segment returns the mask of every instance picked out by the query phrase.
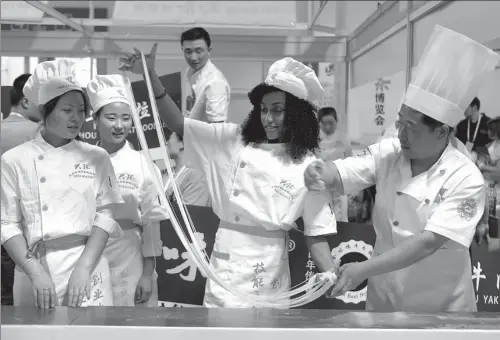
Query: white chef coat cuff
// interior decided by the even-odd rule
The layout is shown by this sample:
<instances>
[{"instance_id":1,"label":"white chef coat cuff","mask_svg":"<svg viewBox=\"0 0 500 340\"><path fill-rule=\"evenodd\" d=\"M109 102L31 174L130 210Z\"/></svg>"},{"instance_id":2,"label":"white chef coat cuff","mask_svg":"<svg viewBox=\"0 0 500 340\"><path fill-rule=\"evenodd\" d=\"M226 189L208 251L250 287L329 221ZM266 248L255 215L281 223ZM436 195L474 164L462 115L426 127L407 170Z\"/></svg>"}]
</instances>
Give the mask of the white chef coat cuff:
<instances>
[{"instance_id":1,"label":"white chef coat cuff","mask_svg":"<svg viewBox=\"0 0 500 340\"><path fill-rule=\"evenodd\" d=\"M10 239L14 237L19 235L23 235L23 232L20 223L11 223L3 221L2 220L1 227L1 243L2 245Z\"/></svg>"},{"instance_id":2,"label":"white chef coat cuff","mask_svg":"<svg viewBox=\"0 0 500 340\"><path fill-rule=\"evenodd\" d=\"M305 228L304 232L305 236L310 236L312 237L317 236L321 236L332 235L337 233L337 224L335 219L331 219L333 220L327 225L310 226L309 228Z\"/></svg>"},{"instance_id":3,"label":"white chef coat cuff","mask_svg":"<svg viewBox=\"0 0 500 340\"><path fill-rule=\"evenodd\" d=\"M118 223L106 213L102 212L97 212L95 216L94 222L93 225L107 232L108 233L110 238L118 238L122 236L123 235L123 231Z\"/></svg>"},{"instance_id":4,"label":"white chef coat cuff","mask_svg":"<svg viewBox=\"0 0 500 340\"><path fill-rule=\"evenodd\" d=\"M345 194L352 193L357 191L354 182L349 180L350 178L345 166L344 167L343 160L341 159L339 160L333 161L333 162L337 168L343 185L344 193Z\"/></svg>"},{"instance_id":5,"label":"white chef coat cuff","mask_svg":"<svg viewBox=\"0 0 500 340\"><path fill-rule=\"evenodd\" d=\"M425 230L430 231L443 236L462 245L467 248L469 248L471 244L473 237L474 232L473 231L471 235L466 235L466 236L458 234L454 232L448 228L439 226L436 225L431 223L427 223Z\"/></svg>"},{"instance_id":6,"label":"white chef coat cuff","mask_svg":"<svg viewBox=\"0 0 500 340\"><path fill-rule=\"evenodd\" d=\"M162 250L163 242L160 240L156 240L151 244L142 243L142 253L144 257L158 257L162 255Z\"/></svg>"},{"instance_id":7,"label":"white chef coat cuff","mask_svg":"<svg viewBox=\"0 0 500 340\"><path fill-rule=\"evenodd\" d=\"M153 223L143 225L142 240L142 253L144 257L156 257L161 256L163 243L162 244L160 229L160 222L151 222Z\"/></svg>"}]
</instances>

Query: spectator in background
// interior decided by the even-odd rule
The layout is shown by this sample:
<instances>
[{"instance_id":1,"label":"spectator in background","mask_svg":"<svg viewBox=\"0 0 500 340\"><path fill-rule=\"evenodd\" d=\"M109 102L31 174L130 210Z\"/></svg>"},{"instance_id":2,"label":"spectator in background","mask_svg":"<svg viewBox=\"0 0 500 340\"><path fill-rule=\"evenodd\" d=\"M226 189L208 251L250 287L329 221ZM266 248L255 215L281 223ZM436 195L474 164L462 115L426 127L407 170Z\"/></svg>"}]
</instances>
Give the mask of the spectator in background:
<instances>
[{"instance_id":1,"label":"spectator in background","mask_svg":"<svg viewBox=\"0 0 500 340\"><path fill-rule=\"evenodd\" d=\"M2 121L0 133L0 142L1 154L29 140L34 139L37 130L39 126L40 116L38 108L23 95L23 89L24 85L31 75L27 73L22 75L15 79L12 87L10 90L11 113Z\"/></svg>"},{"instance_id":2,"label":"spectator in background","mask_svg":"<svg viewBox=\"0 0 500 340\"><path fill-rule=\"evenodd\" d=\"M36 122L40 121L40 116L37 107L24 96L23 91L24 86L31 74L23 74L15 79L10 92L11 113L2 121L0 128L0 154L1 154L29 140L34 139L39 125ZM14 272L15 264L2 246L1 249L1 305L13 305L12 293Z\"/></svg>"},{"instance_id":3,"label":"spectator in background","mask_svg":"<svg viewBox=\"0 0 500 340\"><path fill-rule=\"evenodd\" d=\"M480 113L480 101L476 96L466 110L465 115L466 119L462 120L456 127L456 136L466 147L469 152L481 152L491 140L488 135L488 131L487 124L490 119L484 113Z\"/></svg>"},{"instance_id":4,"label":"spectator in background","mask_svg":"<svg viewBox=\"0 0 500 340\"><path fill-rule=\"evenodd\" d=\"M338 117L335 108L331 107L324 107L318 111L318 118L320 125L320 141L319 148L320 150L319 157L326 161L332 161L345 158L349 152L349 148L345 146L339 133L336 133L337 129ZM337 221L348 222L348 207L347 196L335 192L333 195L334 210Z\"/></svg>"},{"instance_id":5,"label":"spectator in background","mask_svg":"<svg viewBox=\"0 0 500 340\"><path fill-rule=\"evenodd\" d=\"M183 115L192 119L210 123L226 123L230 98L230 87L223 73L210 61L211 45L211 39L209 34L203 27L194 27L182 33L180 41L186 62L189 66L185 72L185 79L188 83L190 91L185 104ZM176 180L186 205L205 206L211 206L208 191L203 174L193 170L184 160L183 150L175 146L169 145L171 157L175 159L177 176ZM153 67L157 46L156 42L147 58L153 60ZM167 94L166 90L161 94L155 94L158 101ZM154 87L157 78L155 74L150 76ZM175 137L170 139L169 144L174 144L179 141ZM126 64L129 60L122 57L121 62ZM172 194L172 189L167 190L167 195ZM127 70L126 66L121 66L121 70ZM138 71L142 73L142 65Z\"/></svg>"}]
</instances>

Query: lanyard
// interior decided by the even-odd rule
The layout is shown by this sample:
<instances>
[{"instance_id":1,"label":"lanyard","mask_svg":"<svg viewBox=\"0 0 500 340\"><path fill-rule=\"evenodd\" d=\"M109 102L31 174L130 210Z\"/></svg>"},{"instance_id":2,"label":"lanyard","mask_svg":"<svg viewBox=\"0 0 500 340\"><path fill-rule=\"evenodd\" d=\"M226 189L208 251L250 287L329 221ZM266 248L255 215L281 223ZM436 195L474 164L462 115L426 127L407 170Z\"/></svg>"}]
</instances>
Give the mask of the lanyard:
<instances>
[{"instance_id":1,"label":"lanyard","mask_svg":"<svg viewBox=\"0 0 500 340\"><path fill-rule=\"evenodd\" d=\"M478 130L479 130L479 126L481 121L482 115L480 115L478 120L477 125L475 130L474 135L472 140L470 140L470 117L468 120L467 137L467 141L474 143L477 136Z\"/></svg>"}]
</instances>

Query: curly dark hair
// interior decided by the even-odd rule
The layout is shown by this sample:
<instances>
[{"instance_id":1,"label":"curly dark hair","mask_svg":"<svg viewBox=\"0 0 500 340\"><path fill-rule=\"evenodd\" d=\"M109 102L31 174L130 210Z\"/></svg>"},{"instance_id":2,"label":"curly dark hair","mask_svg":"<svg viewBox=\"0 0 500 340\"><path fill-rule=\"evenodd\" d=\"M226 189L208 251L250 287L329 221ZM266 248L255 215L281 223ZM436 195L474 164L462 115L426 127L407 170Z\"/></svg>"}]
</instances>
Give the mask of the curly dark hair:
<instances>
[{"instance_id":1,"label":"curly dark hair","mask_svg":"<svg viewBox=\"0 0 500 340\"><path fill-rule=\"evenodd\" d=\"M281 140L285 143L287 154L294 160L301 160L306 156L309 151L316 152L319 147L319 126L317 118L317 109L308 101L300 99L285 91L286 96L285 115L283 130L283 134ZM285 92L275 87L262 83L254 88L248 95L253 108L243 124L241 134L244 145L251 143L262 143L267 141L267 137L261 121L261 102L264 95L273 92Z\"/></svg>"}]
</instances>

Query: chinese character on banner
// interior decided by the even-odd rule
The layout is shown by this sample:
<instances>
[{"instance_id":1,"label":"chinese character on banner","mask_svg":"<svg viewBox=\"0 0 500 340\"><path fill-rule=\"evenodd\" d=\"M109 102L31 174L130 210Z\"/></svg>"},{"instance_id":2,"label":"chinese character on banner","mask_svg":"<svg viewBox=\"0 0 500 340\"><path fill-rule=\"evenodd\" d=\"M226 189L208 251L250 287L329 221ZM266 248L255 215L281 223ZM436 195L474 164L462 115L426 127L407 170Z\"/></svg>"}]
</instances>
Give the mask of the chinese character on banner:
<instances>
[{"instance_id":1,"label":"chinese character on banner","mask_svg":"<svg viewBox=\"0 0 500 340\"><path fill-rule=\"evenodd\" d=\"M306 262L306 266L305 279L308 280L315 274L314 270L316 267L314 262L312 259L311 253L309 251L308 256L308 261Z\"/></svg>"},{"instance_id":2,"label":"chinese character on banner","mask_svg":"<svg viewBox=\"0 0 500 340\"><path fill-rule=\"evenodd\" d=\"M165 273L172 275L178 274L184 280L189 282L193 282L195 280L198 268L197 268L196 264L189 253L185 250L180 256L184 261L176 267L167 269ZM179 260L179 252L177 248L173 248L163 247L163 256L165 260ZM204 241L204 233L197 232L196 234L201 245L204 251L206 244ZM181 274L187 269L187 275Z\"/></svg>"},{"instance_id":3,"label":"chinese character on banner","mask_svg":"<svg viewBox=\"0 0 500 340\"><path fill-rule=\"evenodd\" d=\"M378 126L384 126L385 120L384 116L385 114L385 91L389 90L389 86L392 82L381 78L376 81L375 86L375 124Z\"/></svg>"}]
</instances>

